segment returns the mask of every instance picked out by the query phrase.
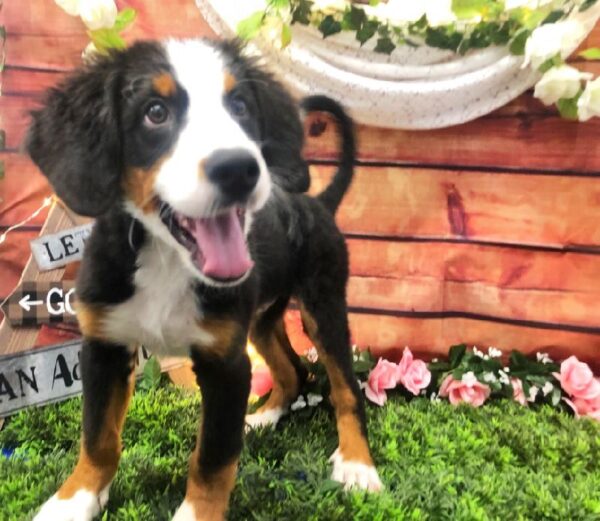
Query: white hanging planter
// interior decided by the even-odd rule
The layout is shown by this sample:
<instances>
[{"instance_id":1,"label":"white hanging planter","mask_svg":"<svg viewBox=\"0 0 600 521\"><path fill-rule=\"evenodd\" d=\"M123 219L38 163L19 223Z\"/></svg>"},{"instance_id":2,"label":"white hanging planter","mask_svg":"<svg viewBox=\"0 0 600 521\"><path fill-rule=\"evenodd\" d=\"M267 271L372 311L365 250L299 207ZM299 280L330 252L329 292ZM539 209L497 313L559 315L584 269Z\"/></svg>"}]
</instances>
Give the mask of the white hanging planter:
<instances>
[{"instance_id":1,"label":"white hanging planter","mask_svg":"<svg viewBox=\"0 0 600 521\"><path fill-rule=\"evenodd\" d=\"M511 55L506 47L492 47L478 51L471 51L465 56L424 46L416 48L405 46L396 48L390 56L372 51L374 43L367 42L362 48L353 34L341 33L324 39L315 28L296 24L292 26L293 37L289 46L282 51L265 39L256 38L250 47L265 59L269 69L297 95L321 93L342 101L357 121L375 126L409 129L431 129L451 126L469 121L491 112L509 102L534 85L541 75L530 68L522 68L523 57ZM242 3L213 0L196 0L201 12L213 29L222 36L234 36L237 23L264 6L263 0L248 0Z\"/></svg>"}]
</instances>

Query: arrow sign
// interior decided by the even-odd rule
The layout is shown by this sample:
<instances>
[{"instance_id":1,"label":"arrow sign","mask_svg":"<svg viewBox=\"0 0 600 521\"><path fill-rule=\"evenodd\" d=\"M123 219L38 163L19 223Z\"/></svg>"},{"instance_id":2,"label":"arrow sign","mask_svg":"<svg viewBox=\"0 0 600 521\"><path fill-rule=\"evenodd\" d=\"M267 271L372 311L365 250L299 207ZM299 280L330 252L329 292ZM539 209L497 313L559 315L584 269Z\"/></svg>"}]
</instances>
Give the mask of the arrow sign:
<instances>
[{"instance_id":1,"label":"arrow sign","mask_svg":"<svg viewBox=\"0 0 600 521\"><path fill-rule=\"evenodd\" d=\"M4 307L5 314L12 326L34 327L44 324L69 323L77 323L73 307L75 296L75 281L50 282L28 281L22 283L14 292L8 300Z\"/></svg>"},{"instance_id":2,"label":"arrow sign","mask_svg":"<svg viewBox=\"0 0 600 521\"><path fill-rule=\"evenodd\" d=\"M41 300L31 301L30 300L30 294L26 294L23 298L19 300L18 304L26 311L30 311L32 305L33 306L41 305L45 302Z\"/></svg>"}]
</instances>

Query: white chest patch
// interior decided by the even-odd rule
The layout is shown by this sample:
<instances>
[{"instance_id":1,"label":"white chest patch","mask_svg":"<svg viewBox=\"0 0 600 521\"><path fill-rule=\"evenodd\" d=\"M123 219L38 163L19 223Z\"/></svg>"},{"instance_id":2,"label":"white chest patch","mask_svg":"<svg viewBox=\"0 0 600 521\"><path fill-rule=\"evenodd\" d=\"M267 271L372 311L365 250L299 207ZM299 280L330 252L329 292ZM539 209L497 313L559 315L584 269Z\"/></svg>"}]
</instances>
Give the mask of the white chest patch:
<instances>
[{"instance_id":1,"label":"white chest patch","mask_svg":"<svg viewBox=\"0 0 600 521\"><path fill-rule=\"evenodd\" d=\"M175 356L189 356L189 347L193 344L207 346L214 344L214 337L200 326L199 322L202 316L193 291L194 280L189 270L185 267L176 251L157 238L149 238L148 243L144 245L138 256L138 269L134 276L135 293L129 300L112 308L105 317L103 332L111 340L122 343L131 344L141 343L156 354Z\"/></svg>"}]
</instances>

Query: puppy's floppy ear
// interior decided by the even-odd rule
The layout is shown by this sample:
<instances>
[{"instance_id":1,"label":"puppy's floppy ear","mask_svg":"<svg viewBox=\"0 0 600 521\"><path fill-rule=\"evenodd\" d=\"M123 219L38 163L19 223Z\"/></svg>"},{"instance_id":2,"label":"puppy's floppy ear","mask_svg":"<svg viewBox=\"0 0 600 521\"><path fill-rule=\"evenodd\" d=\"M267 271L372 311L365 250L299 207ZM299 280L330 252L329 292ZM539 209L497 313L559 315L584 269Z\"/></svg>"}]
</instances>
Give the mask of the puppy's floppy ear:
<instances>
[{"instance_id":1,"label":"puppy's floppy ear","mask_svg":"<svg viewBox=\"0 0 600 521\"><path fill-rule=\"evenodd\" d=\"M282 85L267 74L259 70L252 71L256 76L255 89L262 118L262 153L272 175L273 181L288 192L306 192L310 185L310 179L308 165L302 155L304 140L304 131L302 122L300 118L298 105L291 97Z\"/></svg>"},{"instance_id":2,"label":"puppy's floppy ear","mask_svg":"<svg viewBox=\"0 0 600 521\"><path fill-rule=\"evenodd\" d=\"M93 63L77 71L57 87L48 92L42 109L32 112L32 121L25 143L26 149L34 162L47 177L58 196L76 213L93 217L103 214L119 198L121 161L118 97L119 85L115 55L99 58Z\"/></svg>"}]
</instances>

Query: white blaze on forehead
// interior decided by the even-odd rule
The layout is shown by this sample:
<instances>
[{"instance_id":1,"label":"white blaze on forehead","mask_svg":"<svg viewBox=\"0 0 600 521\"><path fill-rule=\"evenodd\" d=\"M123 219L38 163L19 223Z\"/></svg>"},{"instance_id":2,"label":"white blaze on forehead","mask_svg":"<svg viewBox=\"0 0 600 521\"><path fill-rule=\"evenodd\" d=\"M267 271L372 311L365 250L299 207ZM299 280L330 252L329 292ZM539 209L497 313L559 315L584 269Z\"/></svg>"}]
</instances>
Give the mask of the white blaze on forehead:
<instances>
[{"instance_id":1,"label":"white blaze on forehead","mask_svg":"<svg viewBox=\"0 0 600 521\"><path fill-rule=\"evenodd\" d=\"M166 43L167 55L175 74L176 79L188 96L188 106L184 122L171 154L163 164L155 182L155 188L159 196L180 212L192 217L202 217L209 213L217 194L216 188L202 174L203 162L216 150L240 148L247 150L257 159L261 172L255 192L249 202L250 209L257 209L265 203L270 191L270 180L258 144L249 138L225 107L224 102L226 76L229 72L222 53L206 42L199 40L180 41L171 40Z\"/></svg>"}]
</instances>

